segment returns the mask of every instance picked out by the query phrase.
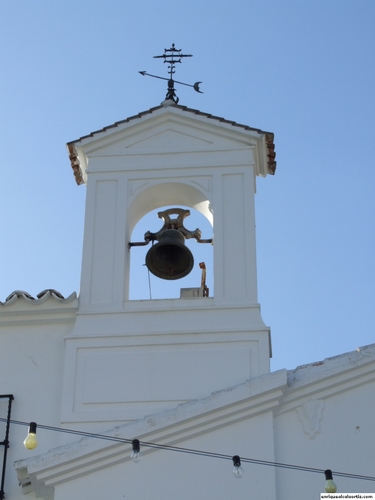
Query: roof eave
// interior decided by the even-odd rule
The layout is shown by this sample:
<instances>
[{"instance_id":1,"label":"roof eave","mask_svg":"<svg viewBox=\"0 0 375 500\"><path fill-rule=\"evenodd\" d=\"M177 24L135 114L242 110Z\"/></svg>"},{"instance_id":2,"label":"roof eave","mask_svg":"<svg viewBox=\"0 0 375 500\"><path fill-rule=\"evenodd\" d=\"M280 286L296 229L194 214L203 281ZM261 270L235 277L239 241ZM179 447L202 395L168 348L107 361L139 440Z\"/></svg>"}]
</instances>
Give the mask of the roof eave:
<instances>
[{"instance_id":1,"label":"roof eave","mask_svg":"<svg viewBox=\"0 0 375 500\"><path fill-rule=\"evenodd\" d=\"M82 159L84 155L80 155L79 144L85 143L85 140L94 138L94 136L105 133L120 126L128 123L134 120L140 119L162 109L169 108L173 108L218 122L248 131L254 132L261 137L263 137L265 148L267 171L260 173L260 175L265 176L268 174L274 175L276 169L274 137L274 133L265 131L232 121L227 119L184 106L175 104L172 106L166 106L162 103L161 105L154 107L122 120L74 140L67 143L68 152L76 183L80 185L85 183L85 165L82 165Z\"/></svg>"}]
</instances>

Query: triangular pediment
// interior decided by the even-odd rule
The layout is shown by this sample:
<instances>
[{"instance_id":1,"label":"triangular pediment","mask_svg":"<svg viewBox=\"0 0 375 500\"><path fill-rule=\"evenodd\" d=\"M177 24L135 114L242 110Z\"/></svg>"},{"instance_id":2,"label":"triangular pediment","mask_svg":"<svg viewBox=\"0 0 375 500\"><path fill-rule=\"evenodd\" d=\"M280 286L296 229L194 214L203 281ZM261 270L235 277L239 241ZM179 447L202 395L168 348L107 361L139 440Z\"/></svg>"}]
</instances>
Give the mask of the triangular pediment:
<instances>
[{"instance_id":1,"label":"triangular pediment","mask_svg":"<svg viewBox=\"0 0 375 500\"><path fill-rule=\"evenodd\" d=\"M166 112L158 117L151 117L141 123L133 124L120 130L112 130L90 142L86 147L87 156L128 155L138 155L167 153L196 152L241 149L254 145L259 138L251 137L242 133L235 132L227 127L221 127L220 124L199 120L194 118L176 115Z\"/></svg>"},{"instance_id":2,"label":"triangular pediment","mask_svg":"<svg viewBox=\"0 0 375 500\"><path fill-rule=\"evenodd\" d=\"M137 156L179 154L187 152L191 154L198 153L210 153L246 151L249 158L249 149L256 149L257 166L256 171L257 175L266 175L275 171L273 134L218 117L180 106L161 106L116 123L67 144L69 155L76 179L79 184L83 182L89 158L94 157Z\"/></svg>"},{"instance_id":3,"label":"triangular pediment","mask_svg":"<svg viewBox=\"0 0 375 500\"><path fill-rule=\"evenodd\" d=\"M156 153L170 151L179 151L184 148L193 148L196 150L203 150L211 147L214 142L214 138L208 137L204 139L191 134L185 133L183 131L173 130L172 128L168 128L157 133L128 144L127 149L132 153L140 153L143 151L153 151Z\"/></svg>"},{"instance_id":4,"label":"triangular pediment","mask_svg":"<svg viewBox=\"0 0 375 500\"><path fill-rule=\"evenodd\" d=\"M221 137L221 138L209 133L199 134L198 130L190 129L185 130L175 125L173 129L171 125L166 124L155 129L150 134L148 131L140 133L130 137L126 135L118 137L114 137L112 141L108 141L104 144L100 144L95 148L89 150L88 154L97 156L118 155L136 155L159 154L189 152L200 152L216 150L226 150L240 147L241 143Z\"/></svg>"}]
</instances>

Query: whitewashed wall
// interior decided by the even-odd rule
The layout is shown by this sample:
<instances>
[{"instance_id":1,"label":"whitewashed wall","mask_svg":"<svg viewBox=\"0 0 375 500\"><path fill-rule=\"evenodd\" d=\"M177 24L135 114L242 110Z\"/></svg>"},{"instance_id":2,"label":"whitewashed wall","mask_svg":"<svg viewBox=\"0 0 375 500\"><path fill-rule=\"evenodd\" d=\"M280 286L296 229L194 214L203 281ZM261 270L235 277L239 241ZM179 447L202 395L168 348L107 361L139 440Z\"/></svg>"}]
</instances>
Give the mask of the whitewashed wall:
<instances>
[{"instance_id":1,"label":"whitewashed wall","mask_svg":"<svg viewBox=\"0 0 375 500\"><path fill-rule=\"evenodd\" d=\"M290 372L269 373L270 332L262 320L257 297L254 199L256 175L267 175L267 147L264 133L177 107L162 107L69 144L87 187L84 243L80 297L65 300L51 295L33 302L22 294L0 306L0 393L14 393L12 419L115 436L250 458L372 475L374 470L375 346ZM324 486L324 476L245 463L245 476L239 481L232 476L232 461L145 448L141 464L129 462L130 446L39 429L39 447L30 453L21 446L27 428L12 424L5 488L7 500L19 500L26 497L48 500L72 500L140 498L218 499L232 497L286 500L318 498ZM171 204L194 207L213 222L215 293L211 298L128 301L129 271L129 239L136 222L152 209ZM375 491L374 483L337 479L340 491ZM1 416L6 416L6 401L2 401Z\"/></svg>"}]
</instances>

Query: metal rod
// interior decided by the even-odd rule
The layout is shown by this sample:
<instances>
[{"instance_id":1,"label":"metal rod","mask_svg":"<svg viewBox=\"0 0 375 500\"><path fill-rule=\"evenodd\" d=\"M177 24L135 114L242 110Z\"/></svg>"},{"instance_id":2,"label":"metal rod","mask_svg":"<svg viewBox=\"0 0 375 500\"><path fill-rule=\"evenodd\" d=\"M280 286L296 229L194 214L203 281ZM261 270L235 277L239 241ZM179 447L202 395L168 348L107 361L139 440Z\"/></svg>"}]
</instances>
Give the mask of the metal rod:
<instances>
[{"instance_id":1,"label":"metal rod","mask_svg":"<svg viewBox=\"0 0 375 500\"><path fill-rule=\"evenodd\" d=\"M9 433L10 427L11 411L11 407L14 396L10 394L6 395L1 395L0 398L8 398L8 408L6 426L5 439L0 444L4 445L4 449L3 460L1 480L0 493L0 500L4 500L5 496L4 488L5 478L6 465L7 455L7 451L9 447Z\"/></svg>"},{"instance_id":2,"label":"metal rod","mask_svg":"<svg viewBox=\"0 0 375 500\"><path fill-rule=\"evenodd\" d=\"M202 93L204 93L199 90L199 84L203 82L197 82L193 84L189 84L171 79L172 78L167 78L151 74L150 74L145 71L139 71L139 73L143 76L149 76L155 78L164 80L168 81L172 80L174 84L175 83L180 84L194 88L197 92Z\"/></svg>"}]
</instances>

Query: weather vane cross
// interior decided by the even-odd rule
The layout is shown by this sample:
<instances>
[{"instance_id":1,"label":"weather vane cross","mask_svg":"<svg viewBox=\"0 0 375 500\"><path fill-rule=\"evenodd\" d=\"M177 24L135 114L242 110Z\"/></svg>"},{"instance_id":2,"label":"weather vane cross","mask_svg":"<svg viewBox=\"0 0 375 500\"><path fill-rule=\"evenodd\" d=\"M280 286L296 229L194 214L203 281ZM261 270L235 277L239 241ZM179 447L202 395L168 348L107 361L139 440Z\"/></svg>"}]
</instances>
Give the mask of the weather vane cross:
<instances>
[{"instance_id":1,"label":"weather vane cross","mask_svg":"<svg viewBox=\"0 0 375 500\"><path fill-rule=\"evenodd\" d=\"M159 58L163 59L163 62L168 64L168 68L169 78L165 78L160 76L150 74L145 71L139 71L140 74L144 76L148 76L168 81L168 88L166 96L166 100L171 100L177 104L179 99L176 95L174 84L179 84L191 87L193 87L196 92L201 93L199 86L202 82L197 82L192 85L182 82L174 80L173 76L175 72L175 65L182 62L182 58L189 57L193 56L190 54L182 54L180 49L176 49L173 43L170 49L164 49L164 54L160 55L154 56L154 58Z\"/></svg>"}]
</instances>

